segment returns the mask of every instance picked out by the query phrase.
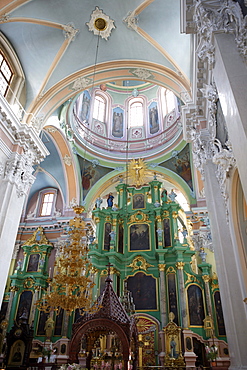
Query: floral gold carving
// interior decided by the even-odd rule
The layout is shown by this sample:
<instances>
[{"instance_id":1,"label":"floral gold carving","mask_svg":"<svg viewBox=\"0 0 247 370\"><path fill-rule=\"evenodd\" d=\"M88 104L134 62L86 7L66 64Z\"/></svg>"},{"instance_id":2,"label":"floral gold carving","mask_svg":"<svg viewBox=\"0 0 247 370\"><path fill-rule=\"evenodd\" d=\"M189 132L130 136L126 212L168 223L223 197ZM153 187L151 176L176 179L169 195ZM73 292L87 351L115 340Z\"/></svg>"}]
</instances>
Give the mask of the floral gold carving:
<instances>
[{"instance_id":1,"label":"floral gold carving","mask_svg":"<svg viewBox=\"0 0 247 370\"><path fill-rule=\"evenodd\" d=\"M131 267L133 271L141 269L147 271L148 268L150 267L154 267L154 266L150 264L146 261L144 257L140 256L136 256L133 260L132 263L127 267Z\"/></svg>"},{"instance_id":2,"label":"floral gold carving","mask_svg":"<svg viewBox=\"0 0 247 370\"><path fill-rule=\"evenodd\" d=\"M180 261L176 263L176 266L178 270L183 270L185 263Z\"/></svg>"}]
</instances>

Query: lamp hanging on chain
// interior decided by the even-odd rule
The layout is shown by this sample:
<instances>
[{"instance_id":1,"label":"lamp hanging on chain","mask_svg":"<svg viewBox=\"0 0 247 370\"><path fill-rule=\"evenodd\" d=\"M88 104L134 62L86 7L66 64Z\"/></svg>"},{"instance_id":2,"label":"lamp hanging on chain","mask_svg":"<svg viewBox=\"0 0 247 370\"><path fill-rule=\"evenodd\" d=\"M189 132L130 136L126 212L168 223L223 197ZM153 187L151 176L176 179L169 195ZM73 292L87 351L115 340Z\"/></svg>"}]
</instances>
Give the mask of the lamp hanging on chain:
<instances>
[{"instance_id":1,"label":"lamp hanging on chain","mask_svg":"<svg viewBox=\"0 0 247 370\"><path fill-rule=\"evenodd\" d=\"M74 210L77 215L69 223L70 230L68 231L70 241L67 245L63 246L54 265L54 275L52 280L49 276L47 280L48 284L48 288L46 292L36 303L39 310L48 313L52 311L58 311L63 308L69 315L76 309L79 309L83 312L85 312L97 310L97 305L93 302L92 295L93 287L95 284L90 276L90 272L92 265L88 257L88 249L86 239L86 232L85 223L80 215L84 211L84 207L80 206L75 206Z\"/></svg>"}]
</instances>

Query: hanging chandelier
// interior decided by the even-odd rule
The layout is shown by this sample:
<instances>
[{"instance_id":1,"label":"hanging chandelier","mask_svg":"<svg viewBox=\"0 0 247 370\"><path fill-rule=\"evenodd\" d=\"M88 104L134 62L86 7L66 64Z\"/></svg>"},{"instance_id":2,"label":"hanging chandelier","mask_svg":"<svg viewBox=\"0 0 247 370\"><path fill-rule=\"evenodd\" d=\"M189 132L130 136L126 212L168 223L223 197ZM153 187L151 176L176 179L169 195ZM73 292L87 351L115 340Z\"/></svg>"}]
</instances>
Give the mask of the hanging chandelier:
<instances>
[{"instance_id":1,"label":"hanging chandelier","mask_svg":"<svg viewBox=\"0 0 247 370\"><path fill-rule=\"evenodd\" d=\"M37 302L37 308L41 311L48 313L52 311L60 311L61 308L70 315L75 309L79 309L83 312L93 311L97 308L92 299L92 294L94 283L90 276L90 272L92 265L88 257L88 251L86 233L85 223L80 215L84 211L84 207L80 206L77 206L73 208L76 215L69 223L69 240L67 244L60 249L60 252L55 262L54 267L53 279L49 278L47 279L48 287L46 292Z\"/></svg>"}]
</instances>

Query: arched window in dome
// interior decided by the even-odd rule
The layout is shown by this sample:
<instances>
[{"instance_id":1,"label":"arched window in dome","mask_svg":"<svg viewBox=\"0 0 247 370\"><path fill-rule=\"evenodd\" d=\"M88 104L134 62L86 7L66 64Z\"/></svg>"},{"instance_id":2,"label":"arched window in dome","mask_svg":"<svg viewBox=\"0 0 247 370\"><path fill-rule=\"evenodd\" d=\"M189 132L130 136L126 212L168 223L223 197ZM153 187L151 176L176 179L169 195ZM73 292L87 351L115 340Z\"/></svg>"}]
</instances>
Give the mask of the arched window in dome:
<instances>
[{"instance_id":1,"label":"arched window in dome","mask_svg":"<svg viewBox=\"0 0 247 370\"><path fill-rule=\"evenodd\" d=\"M138 97L139 98L134 98L130 100L129 101L129 127L143 126L144 114L144 103L142 98Z\"/></svg>"},{"instance_id":2,"label":"arched window in dome","mask_svg":"<svg viewBox=\"0 0 247 370\"><path fill-rule=\"evenodd\" d=\"M161 88L161 98L163 115L164 117L174 109L175 109L176 105L176 99L174 93L170 90L163 88Z\"/></svg>"},{"instance_id":3,"label":"arched window in dome","mask_svg":"<svg viewBox=\"0 0 247 370\"><path fill-rule=\"evenodd\" d=\"M169 126L175 121L177 116L176 112L177 104L177 99L175 95L172 91L162 87L160 90L160 98L162 110L162 115L165 126Z\"/></svg>"},{"instance_id":4,"label":"arched window in dome","mask_svg":"<svg viewBox=\"0 0 247 370\"><path fill-rule=\"evenodd\" d=\"M105 122L106 106L106 100L103 96L99 94L95 94L93 108L93 119L95 119L101 122Z\"/></svg>"}]
</instances>

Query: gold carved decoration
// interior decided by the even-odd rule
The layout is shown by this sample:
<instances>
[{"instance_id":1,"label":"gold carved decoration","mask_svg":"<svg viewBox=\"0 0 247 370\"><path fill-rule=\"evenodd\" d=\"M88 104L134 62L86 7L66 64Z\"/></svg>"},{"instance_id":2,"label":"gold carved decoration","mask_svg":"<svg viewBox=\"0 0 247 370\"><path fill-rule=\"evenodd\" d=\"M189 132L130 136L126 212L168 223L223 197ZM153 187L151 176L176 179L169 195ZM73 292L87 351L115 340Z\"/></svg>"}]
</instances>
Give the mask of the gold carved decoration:
<instances>
[{"instance_id":1,"label":"gold carved decoration","mask_svg":"<svg viewBox=\"0 0 247 370\"><path fill-rule=\"evenodd\" d=\"M92 274L97 274L99 270L94 266L92 266L91 270Z\"/></svg>"},{"instance_id":2,"label":"gold carved decoration","mask_svg":"<svg viewBox=\"0 0 247 370\"><path fill-rule=\"evenodd\" d=\"M31 245L35 244L42 245L51 245L51 244L48 240L45 235L42 227L40 225L34 232L31 238L30 238L26 241L24 245ZM40 239L37 239L38 238Z\"/></svg>"},{"instance_id":3,"label":"gold carved decoration","mask_svg":"<svg viewBox=\"0 0 247 370\"><path fill-rule=\"evenodd\" d=\"M178 213L175 211L172 212L172 216L175 220L178 216Z\"/></svg>"},{"instance_id":4,"label":"gold carved decoration","mask_svg":"<svg viewBox=\"0 0 247 370\"><path fill-rule=\"evenodd\" d=\"M16 292L20 289L19 288L15 286L11 286L10 289L11 292Z\"/></svg>"},{"instance_id":5,"label":"gold carved decoration","mask_svg":"<svg viewBox=\"0 0 247 370\"><path fill-rule=\"evenodd\" d=\"M144 185L145 182L144 181L145 173L147 169L147 166L143 159L139 159L132 159L129 164L128 166L128 170L130 175L130 179L138 186Z\"/></svg>"},{"instance_id":6,"label":"gold carved decoration","mask_svg":"<svg viewBox=\"0 0 247 370\"><path fill-rule=\"evenodd\" d=\"M211 286L212 290L214 290L219 289L218 278L217 274L214 272L213 271L211 282Z\"/></svg>"},{"instance_id":7,"label":"gold carved decoration","mask_svg":"<svg viewBox=\"0 0 247 370\"><path fill-rule=\"evenodd\" d=\"M157 215L156 218L157 222L161 222L162 220L161 216L159 215Z\"/></svg>"},{"instance_id":8,"label":"gold carved decoration","mask_svg":"<svg viewBox=\"0 0 247 370\"><path fill-rule=\"evenodd\" d=\"M164 218L169 217L169 212L168 211L164 211L163 214L163 216L166 217Z\"/></svg>"},{"instance_id":9,"label":"gold carved decoration","mask_svg":"<svg viewBox=\"0 0 247 370\"><path fill-rule=\"evenodd\" d=\"M114 275L115 274L119 275L119 271L114 267L110 267L110 275ZM108 275L108 271L109 270L106 269L102 270L100 275L102 276L106 276Z\"/></svg>"},{"instance_id":10,"label":"gold carved decoration","mask_svg":"<svg viewBox=\"0 0 247 370\"><path fill-rule=\"evenodd\" d=\"M166 355L164 359L164 363L165 367L174 368L184 367L185 363L184 364L184 359L182 355L182 347L181 332L181 328L176 325L173 321L175 316L173 312L169 312L169 318L170 322L163 328L165 339L165 347Z\"/></svg>"},{"instance_id":11,"label":"gold carved decoration","mask_svg":"<svg viewBox=\"0 0 247 370\"><path fill-rule=\"evenodd\" d=\"M210 279L209 275L202 275L202 278L206 284L207 283L211 280Z\"/></svg>"},{"instance_id":12,"label":"gold carved decoration","mask_svg":"<svg viewBox=\"0 0 247 370\"><path fill-rule=\"evenodd\" d=\"M185 284L196 282L200 284L199 280L196 278L197 277L193 275L188 273L185 271L184 271L187 276L187 282L186 280Z\"/></svg>"},{"instance_id":13,"label":"gold carved decoration","mask_svg":"<svg viewBox=\"0 0 247 370\"><path fill-rule=\"evenodd\" d=\"M175 269L173 268L175 267L170 266L169 268L168 266L167 273L176 273Z\"/></svg>"},{"instance_id":14,"label":"gold carved decoration","mask_svg":"<svg viewBox=\"0 0 247 370\"><path fill-rule=\"evenodd\" d=\"M150 264L146 261L144 257L140 256L136 256L133 260L131 264L126 267L131 267L133 271L141 269L147 271L148 268L150 267L154 267L154 266Z\"/></svg>"},{"instance_id":15,"label":"gold carved decoration","mask_svg":"<svg viewBox=\"0 0 247 370\"><path fill-rule=\"evenodd\" d=\"M158 264L159 271L165 271L166 264Z\"/></svg>"},{"instance_id":16,"label":"gold carved decoration","mask_svg":"<svg viewBox=\"0 0 247 370\"><path fill-rule=\"evenodd\" d=\"M130 216L130 221L128 222L133 223L151 222L149 220L148 222L149 218L148 215L140 211L139 211L134 214Z\"/></svg>"},{"instance_id":17,"label":"gold carved decoration","mask_svg":"<svg viewBox=\"0 0 247 370\"><path fill-rule=\"evenodd\" d=\"M178 270L183 270L185 263L180 261L176 263L176 266Z\"/></svg>"},{"instance_id":18,"label":"gold carved decoration","mask_svg":"<svg viewBox=\"0 0 247 370\"><path fill-rule=\"evenodd\" d=\"M25 279L24 284L23 283L24 288L28 288L26 289L32 288L34 284L34 280L30 277L29 277Z\"/></svg>"},{"instance_id":19,"label":"gold carved decoration","mask_svg":"<svg viewBox=\"0 0 247 370\"><path fill-rule=\"evenodd\" d=\"M93 218L96 224L100 223L100 218L98 217L94 217L93 215Z\"/></svg>"},{"instance_id":20,"label":"gold carved decoration","mask_svg":"<svg viewBox=\"0 0 247 370\"><path fill-rule=\"evenodd\" d=\"M203 321L204 323L204 329L206 332L206 336L208 337L212 337L214 332L214 325L212 317L209 315L207 315Z\"/></svg>"}]
</instances>

